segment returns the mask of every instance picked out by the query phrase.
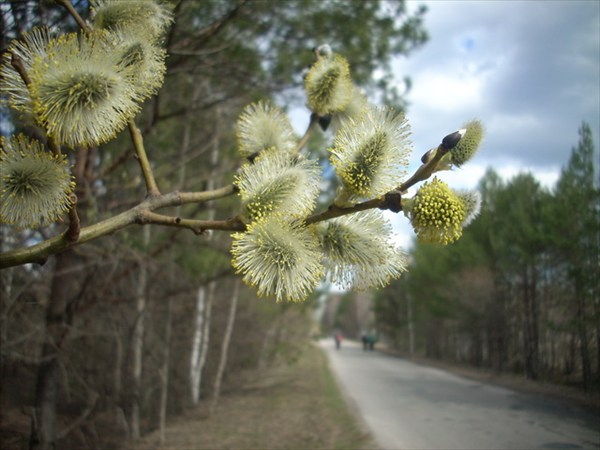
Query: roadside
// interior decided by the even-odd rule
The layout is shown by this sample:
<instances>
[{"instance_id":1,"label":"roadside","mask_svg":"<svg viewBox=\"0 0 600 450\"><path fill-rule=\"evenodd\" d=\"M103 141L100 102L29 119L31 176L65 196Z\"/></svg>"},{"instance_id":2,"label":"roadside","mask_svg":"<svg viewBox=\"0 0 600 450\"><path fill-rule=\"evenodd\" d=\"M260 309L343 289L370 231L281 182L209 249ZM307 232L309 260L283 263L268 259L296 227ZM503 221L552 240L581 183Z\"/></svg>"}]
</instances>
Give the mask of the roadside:
<instances>
[{"instance_id":1,"label":"roadside","mask_svg":"<svg viewBox=\"0 0 600 450\"><path fill-rule=\"evenodd\" d=\"M292 364L245 372L242 376L237 377L233 387L223 393L218 410L210 417L208 413L208 402L203 402L199 407L171 420L166 429L166 442L160 445L158 431L148 434L140 441L123 446L121 450L143 450L262 449L302 448L307 449L374 449L377 445L353 407L338 386L327 362L326 355L317 345L307 344L298 360ZM584 408L600 412L600 397L587 395L572 388L527 380L519 376L507 374L496 374L491 371L446 363L403 354L381 347L375 350L392 356L404 358L418 364L443 370L456 375L509 388L516 391L558 398Z\"/></svg>"},{"instance_id":2,"label":"roadside","mask_svg":"<svg viewBox=\"0 0 600 450\"><path fill-rule=\"evenodd\" d=\"M492 370L450 363L404 353L380 346L379 351L389 355L405 359L414 363L443 370L453 374L467 378L508 388L518 392L534 394L563 400L574 406L582 407L600 414L600 392L592 393L586 393L576 388L543 381L533 381L519 375L507 373L497 373Z\"/></svg>"},{"instance_id":3,"label":"roadside","mask_svg":"<svg viewBox=\"0 0 600 450\"><path fill-rule=\"evenodd\" d=\"M292 364L246 373L235 388L223 393L218 409L212 416L208 415L208 403L202 403L200 407L170 421L165 432L166 444L160 445L158 431L151 433L138 442L124 446L126 450L237 449L259 448L264 449L301 448L320 449L356 449L375 448L376 444L347 405L333 377L323 351L315 345L307 344L298 361Z\"/></svg>"}]
</instances>

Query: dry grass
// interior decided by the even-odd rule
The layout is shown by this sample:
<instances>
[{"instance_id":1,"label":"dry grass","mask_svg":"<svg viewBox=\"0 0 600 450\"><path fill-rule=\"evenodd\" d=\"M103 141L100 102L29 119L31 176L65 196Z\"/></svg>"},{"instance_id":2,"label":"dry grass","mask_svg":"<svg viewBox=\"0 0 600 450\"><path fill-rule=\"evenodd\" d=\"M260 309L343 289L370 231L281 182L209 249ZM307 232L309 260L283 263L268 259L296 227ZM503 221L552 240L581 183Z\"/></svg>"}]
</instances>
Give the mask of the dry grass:
<instances>
[{"instance_id":1,"label":"dry grass","mask_svg":"<svg viewBox=\"0 0 600 450\"><path fill-rule=\"evenodd\" d=\"M160 445L158 432L152 433L136 444L128 446L128 450L241 449L352 449L375 448L375 444L357 417L348 409L328 367L324 353L315 345L307 345L300 359L292 365L279 367L263 372L254 372L250 381L222 397L217 411L209 418L206 404L170 422L166 430L164 444Z\"/></svg>"}]
</instances>

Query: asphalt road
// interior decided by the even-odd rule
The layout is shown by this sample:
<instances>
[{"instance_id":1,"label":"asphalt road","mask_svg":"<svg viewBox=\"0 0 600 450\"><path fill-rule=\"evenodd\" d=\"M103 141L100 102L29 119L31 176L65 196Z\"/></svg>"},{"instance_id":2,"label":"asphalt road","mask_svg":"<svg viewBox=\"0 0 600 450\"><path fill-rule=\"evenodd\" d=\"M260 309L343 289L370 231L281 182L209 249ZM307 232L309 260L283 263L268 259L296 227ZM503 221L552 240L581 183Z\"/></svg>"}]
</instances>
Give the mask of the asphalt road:
<instances>
[{"instance_id":1,"label":"asphalt road","mask_svg":"<svg viewBox=\"0 0 600 450\"><path fill-rule=\"evenodd\" d=\"M440 370L416 364L402 359L377 352L364 351L357 342L344 341L340 350L335 350L333 339L321 341L334 373L346 394L357 409L382 449L600 449L600 417L590 412L553 399L519 393L500 387L456 376Z\"/></svg>"}]
</instances>

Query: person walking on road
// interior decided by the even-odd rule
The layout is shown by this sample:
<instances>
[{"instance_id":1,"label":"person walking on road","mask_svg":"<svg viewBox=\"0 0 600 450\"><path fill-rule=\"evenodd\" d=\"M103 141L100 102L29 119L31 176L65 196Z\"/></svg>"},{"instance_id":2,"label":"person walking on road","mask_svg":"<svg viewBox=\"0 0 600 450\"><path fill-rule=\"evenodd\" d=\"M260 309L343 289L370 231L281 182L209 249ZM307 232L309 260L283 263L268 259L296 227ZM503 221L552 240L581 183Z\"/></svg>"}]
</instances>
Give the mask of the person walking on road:
<instances>
[{"instance_id":1,"label":"person walking on road","mask_svg":"<svg viewBox=\"0 0 600 450\"><path fill-rule=\"evenodd\" d=\"M367 333L363 331L361 335L361 340L363 345L363 349L364 351L368 350L369 342L369 338Z\"/></svg>"},{"instance_id":2,"label":"person walking on road","mask_svg":"<svg viewBox=\"0 0 600 450\"><path fill-rule=\"evenodd\" d=\"M341 332L337 332L334 334L334 338L337 351L338 350L341 348L341 343L343 339Z\"/></svg>"}]
</instances>

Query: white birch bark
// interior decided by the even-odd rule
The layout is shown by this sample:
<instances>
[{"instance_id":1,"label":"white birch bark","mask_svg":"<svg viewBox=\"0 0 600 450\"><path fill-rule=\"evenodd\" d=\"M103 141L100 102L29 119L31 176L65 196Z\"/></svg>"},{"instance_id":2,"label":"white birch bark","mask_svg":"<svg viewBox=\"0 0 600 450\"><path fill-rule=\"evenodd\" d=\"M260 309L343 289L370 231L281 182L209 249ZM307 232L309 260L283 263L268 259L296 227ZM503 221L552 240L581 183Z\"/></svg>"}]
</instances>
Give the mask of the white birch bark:
<instances>
[{"instance_id":1,"label":"white birch bark","mask_svg":"<svg viewBox=\"0 0 600 450\"><path fill-rule=\"evenodd\" d=\"M193 405L198 405L200 399L201 389L202 373L208 351L212 307L216 285L216 282L212 281L208 286L202 286L197 290L195 324L190 365L190 379L191 399Z\"/></svg>"},{"instance_id":2,"label":"white birch bark","mask_svg":"<svg viewBox=\"0 0 600 450\"><path fill-rule=\"evenodd\" d=\"M204 323L206 288L202 286L197 290L195 314L195 323L192 344L192 349L190 361L190 382L191 400L193 405L197 405L199 403L200 393L200 383L201 377L200 356L202 346Z\"/></svg>"},{"instance_id":3,"label":"white birch bark","mask_svg":"<svg viewBox=\"0 0 600 450\"><path fill-rule=\"evenodd\" d=\"M214 300L214 295L216 287L216 281L209 282L208 290L206 287L202 287L206 292L205 313L204 311L203 322L201 332L201 343L198 360L197 378L198 400L199 401L201 393L202 376L202 372L207 358L209 341L212 312L212 307Z\"/></svg>"},{"instance_id":4,"label":"white birch bark","mask_svg":"<svg viewBox=\"0 0 600 450\"><path fill-rule=\"evenodd\" d=\"M192 340L192 349L190 359L190 387L191 401L194 406L198 405L200 398L201 389L202 373L208 349L208 344L210 332L210 322L212 306L216 284L213 280L208 287L204 286L199 287L197 292L196 301L194 328ZM221 120L217 120L216 133L211 154L211 166L213 169L217 166L219 158L219 134L218 124ZM213 202L208 203L208 219L213 220L215 216L215 207ZM215 178L210 176L207 186L208 191L214 189L215 185ZM209 234L206 240L211 240L213 235Z\"/></svg>"}]
</instances>

